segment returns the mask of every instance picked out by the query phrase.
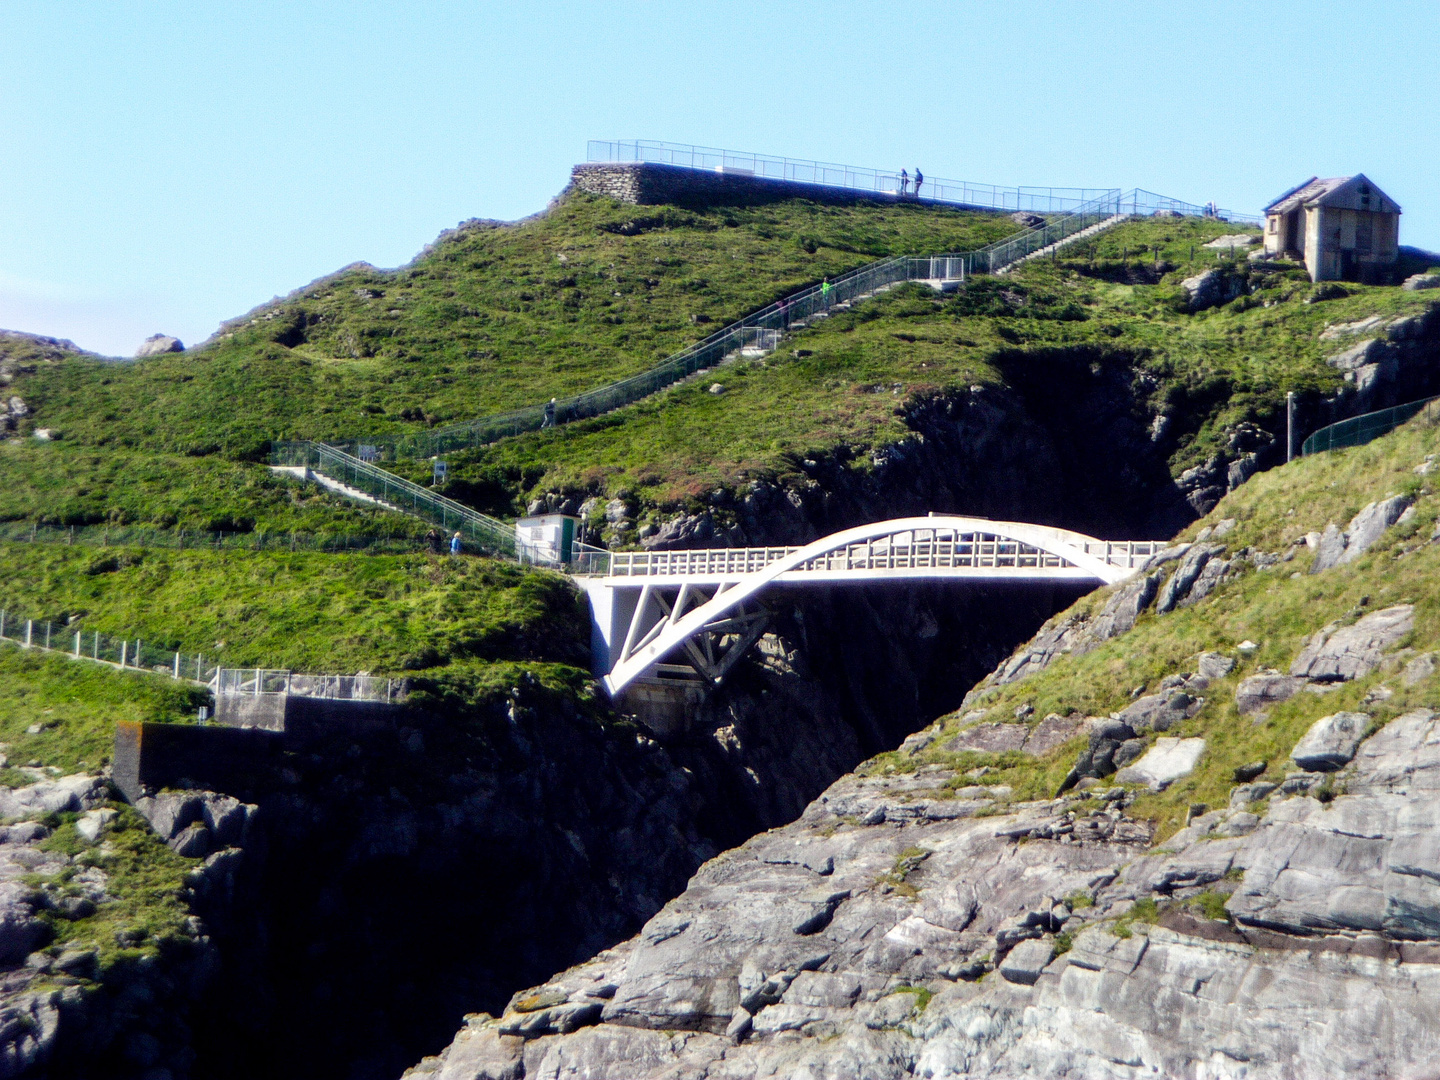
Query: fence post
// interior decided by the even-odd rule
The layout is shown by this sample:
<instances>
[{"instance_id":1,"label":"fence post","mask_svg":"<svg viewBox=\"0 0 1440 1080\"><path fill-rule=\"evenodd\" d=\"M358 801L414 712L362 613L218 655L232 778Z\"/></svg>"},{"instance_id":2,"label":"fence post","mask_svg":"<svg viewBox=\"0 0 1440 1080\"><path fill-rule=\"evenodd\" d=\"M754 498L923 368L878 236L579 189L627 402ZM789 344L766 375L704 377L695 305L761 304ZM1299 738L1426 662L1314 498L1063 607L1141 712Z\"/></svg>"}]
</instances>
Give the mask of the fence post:
<instances>
[{"instance_id":1,"label":"fence post","mask_svg":"<svg viewBox=\"0 0 1440 1080\"><path fill-rule=\"evenodd\" d=\"M180 653L176 650L174 657L174 672L173 676L177 681L180 677Z\"/></svg>"},{"instance_id":2,"label":"fence post","mask_svg":"<svg viewBox=\"0 0 1440 1080\"><path fill-rule=\"evenodd\" d=\"M0 609L0 638L4 638L4 630L6 613L4 609Z\"/></svg>"},{"instance_id":3,"label":"fence post","mask_svg":"<svg viewBox=\"0 0 1440 1080\"><path fill-rule=\"evenodd\" d=\"M32 635L33 621L26 619L26 631L24 644L26 648L30 648L32 641Z\"/></svg>"},{"instance_id":4,"label":"fence post","mask_svg":"<svg viewBox=\"0 0 1440 1080\"><path fill-rule=\"evenodd\" d=\"M75 637L74 654L76 658L80 658L81 642L81 633L77 631Z\"/></svg>"},{"instance_id":5,"label":"fence post","mask_svg":"<svg viewBox=\"0 0 1440 1080\"><path fill-rule=\"evenodd\" d=\"M120 656L120 667L122 670L126 667L128 646L128 640L124 640L122 644Z\"/></svg>"},{"instance_id":6,"label":"fence post","mask_svg":"<svg viewBox=\"0 0 1440 1080\"><path fill-rule=\"evenodd\" d=\"M45 649L49 650L51 646L51 641L52 623L48 621L46 622Z\"/></svg>"}]
</instances>

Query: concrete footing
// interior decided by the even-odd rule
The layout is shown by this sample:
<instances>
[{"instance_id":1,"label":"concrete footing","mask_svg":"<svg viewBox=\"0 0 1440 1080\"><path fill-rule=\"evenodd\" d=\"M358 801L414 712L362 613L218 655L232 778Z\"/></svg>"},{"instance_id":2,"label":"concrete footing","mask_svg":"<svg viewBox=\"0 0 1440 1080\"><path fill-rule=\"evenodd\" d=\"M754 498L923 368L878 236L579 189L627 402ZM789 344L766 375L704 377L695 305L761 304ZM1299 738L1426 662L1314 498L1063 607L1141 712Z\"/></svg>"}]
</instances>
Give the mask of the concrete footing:
<instances>
[{"instance_id":1,"label":"concrete footing","mask_svg":"<svg viewBox=\"0 0 1440 1080\"><path fill-rule=\"evenodd\" d=\"M634 681L626 689L621 707L623 711L633 716L661 741L680 736L686 733L707 692L705 684L696 680L643 678Z\"/></svg>"}]
</instances>

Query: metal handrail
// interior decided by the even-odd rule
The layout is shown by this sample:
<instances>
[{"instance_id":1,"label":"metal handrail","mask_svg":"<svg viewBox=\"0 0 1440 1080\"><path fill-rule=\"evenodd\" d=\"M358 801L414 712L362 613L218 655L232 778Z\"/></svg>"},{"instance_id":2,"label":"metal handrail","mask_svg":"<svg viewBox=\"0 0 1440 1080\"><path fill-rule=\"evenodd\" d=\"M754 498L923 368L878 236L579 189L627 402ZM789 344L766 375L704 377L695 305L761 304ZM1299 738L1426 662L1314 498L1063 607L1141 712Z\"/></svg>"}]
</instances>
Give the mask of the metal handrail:
<instances>
[{"instance_id":1,"label":"metal handrail","mask_svg":"<svg viewBox=\"0 0 1440 1080\"><path fill-rule=\"evenodd\" d=\"M158 674L177 680L204 685L214 680L218 666L202 654L191 654L154 645L139 638L117 638L100 632L77 629L69 624L24 617L9 609L0 609L0 640L28 648L33 648L106 665L118 669Z\"/></svg>"},{"instance_id":2,"label":"metal handrail","mask_svg":"<svg viewBox=\"0 0 1440 1080\"><path fill-rule=\"evenodd\" d=\"M650 140L591 141L586 145L589 162L642 163L828 187L893 197L909 196L917 200L999 210L1049 213L1066 212L1102 193L1103 189L1004 186L925 176L921 195L903 191L900 170L885 170Z\"/></svg>"},{"instance_id":3,"label":"metal handrail","mask_svg":"<svg viewBox=\"0 0 1440 1080\"><path fill-rule=\"evenodd\" d=\"M375 498L382 504L427 520L449 531L453 529L488 553L510 557L522 562L543 561L516 540L513 528L505 523L422 487L333 446L309 441L291 441L272 444L271 464L312 470Z\"/></svg>"}]
</instances>

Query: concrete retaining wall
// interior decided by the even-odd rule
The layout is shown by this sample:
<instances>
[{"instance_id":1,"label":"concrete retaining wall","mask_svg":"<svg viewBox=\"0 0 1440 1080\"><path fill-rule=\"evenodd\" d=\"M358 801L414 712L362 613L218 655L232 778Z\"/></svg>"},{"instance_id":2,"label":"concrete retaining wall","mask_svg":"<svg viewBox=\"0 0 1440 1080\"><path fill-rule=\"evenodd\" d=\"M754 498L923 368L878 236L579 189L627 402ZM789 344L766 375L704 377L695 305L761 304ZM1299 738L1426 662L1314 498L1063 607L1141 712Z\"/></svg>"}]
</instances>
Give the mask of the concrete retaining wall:
<instances>
[{"instance_id":1,"label":"concrete retaining wall","mask_svg":"<svg viewBox=\"0 0 1440 1080\"><path fill-rule=\"evenodd\" d=\"M289 694L222 694L217 696L215 718L217 724L232 728L254 729L283 735L286 749L296 749L339 732L360 737L394 729L400 710L399 706L380 702L340 700Z\"/></svg>"},{"instance_id":2,"label":"concrete retaining wall","mask_svg":"<svg viewBox=\"0 0 1440 1080\"><path fill-rule=\"evenodd\" d=\"M179 724L122 721L117 724L112 763L112 780L130 802L161 788L191 785L218 790L244 790L275 764L282 749L282 736L262 730Z\"/></svg>"}]
</instances>

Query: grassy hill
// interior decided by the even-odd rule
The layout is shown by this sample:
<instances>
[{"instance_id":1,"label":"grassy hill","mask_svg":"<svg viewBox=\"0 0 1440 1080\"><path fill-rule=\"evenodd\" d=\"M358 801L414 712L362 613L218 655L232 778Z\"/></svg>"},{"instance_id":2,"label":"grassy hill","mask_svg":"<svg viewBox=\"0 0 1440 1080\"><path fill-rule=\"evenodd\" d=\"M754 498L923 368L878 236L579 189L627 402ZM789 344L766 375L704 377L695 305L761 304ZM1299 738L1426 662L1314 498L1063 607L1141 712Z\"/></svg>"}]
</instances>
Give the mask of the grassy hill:
<instances>
[{"instance_id":1,"label":"grassy hill","mask_svg":"<svg viewBox=\"0 0 1440 1080\"><path fill-rule=\"evenodd\" d=\"M393 433L473 417L591 388L644 370L713 329L787 293L877 257L975 248L1016 230L1006 216L917 206L826 207L800 201L759 208L699 211L627 207L593 196L572 193L544 215L511 226L475 222L444 235L406 267L388 272L359 263L235 320L201 348L123 366L74 358L39 366L16 382L40 424L86 445L242 458L257 458L271 438L326 438Z\"/></svg>"},{"instance_id":2,"label":"grassy hill","mask_svg":"<svg viewBox=\"0 0 1440 1080\"><path fill-rule=\"evenodd\" d=\"M716 486L801 476L797 462L846 448L855 468L866 469L873 450L909 437L908 407L917 400L978 385L1001 388L1063 380L1069 369L1099 364L1125 370L1127 379L1140 384L1149 413L1166 416L1174 474L1210 456L1236 424L1248 421L1276 427L1287 390L1314 401L1341 388L1342 377L1322 360L1343 346L1320 340L1325 326L1369 316L1424 310L1426 296L1389 287L1347 285L1332 299L1308 303L1318 292L1292 264L1224 264L1252 292L1222 307L1190 313L1180 280L1222 265L1222 257L1202 244L1236 228L1225 223L1189 220L1129 222L1065 252L1063 259L1030 261L1007 276L980 280L948 299L920 285L906 286L797 333L771 358L739 362L608 416L522 436L451 458L454 489L463 493L466 482L509 488L514 509L542 491L632 495L643 503L683 508ZM707 392L717 382L727 389L723 396Z\"/></svg>"}]
</instances>

